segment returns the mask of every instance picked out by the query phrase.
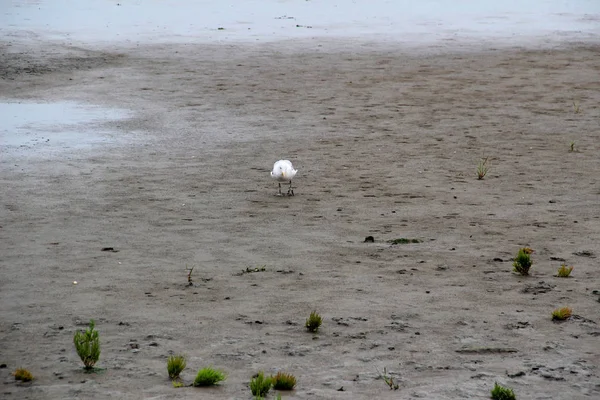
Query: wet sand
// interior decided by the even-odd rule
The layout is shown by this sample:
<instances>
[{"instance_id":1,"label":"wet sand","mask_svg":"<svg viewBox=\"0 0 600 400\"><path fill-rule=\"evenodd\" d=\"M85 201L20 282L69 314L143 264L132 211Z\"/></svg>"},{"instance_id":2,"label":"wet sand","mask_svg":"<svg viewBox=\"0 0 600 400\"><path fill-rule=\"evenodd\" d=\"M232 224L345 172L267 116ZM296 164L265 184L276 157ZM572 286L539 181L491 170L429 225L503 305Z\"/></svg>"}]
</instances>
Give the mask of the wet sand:
<instances>
[{"instance_id":1,"label":"wet sand","mask_svg":"<svg viewBox=\"0 0 600 400\"><path fill-rule=\"evenodd\" d=\"M313 399L420 398L434 399L487 398L495 381L513 387L519 399L592 399L600 394L598 238L600 234L600 87L597 43L571 43L527 47L477 48L442 45L411 52L393 44L322 40L276 42L267 44L169 44L91 49L15 37L0 44L0 91L5 101L68 102L131 110L132 117L92 123L81 128L80 137L66 143L36 142L0 149L0 311L0 356L3 399L170 398L251 399L247 384L254 372L284 370L297 375L298 389L283 398ZM166 375L166 357L175 352L189 356L184 381L190 384L199 368L210 365L224 369L229 379L217 389L173 388ZM73 334L92 318L96 320L102 341L101 374L84 375L72 343ZM299 170L294 197L276 197L277 184L269 178L269 169L278 158L289 158ZM512 258L523 245L534 248L532 277L512 274ZM324 316L323 328L315 335L306 332L302 324L313 309ZM22 365L38 378L30 385L16 385L9 373ZM561 324L549 320L553 308L571 306L576 317ZM401 387L392 393L377 375L385 366ZM490 157L490 170L483 181L474 172L480 157ZM554 277L562 262L575 267L570 279ZM392 245L386 241L400 237L421 239L420 243ZM264 265L266 271L240 274L243 269ZM193 267L193 286L187 286L187 267ZM376 242L363 243L370 234Z\"/></svg>"}]
</instances>

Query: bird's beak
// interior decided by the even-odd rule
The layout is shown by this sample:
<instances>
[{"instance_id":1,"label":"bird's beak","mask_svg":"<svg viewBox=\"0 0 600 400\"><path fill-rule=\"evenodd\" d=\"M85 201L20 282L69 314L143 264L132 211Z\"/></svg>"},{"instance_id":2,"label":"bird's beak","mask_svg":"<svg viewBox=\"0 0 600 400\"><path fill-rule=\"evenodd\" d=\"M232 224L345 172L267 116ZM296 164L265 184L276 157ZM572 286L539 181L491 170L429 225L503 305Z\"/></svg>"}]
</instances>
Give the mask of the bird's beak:
<instances>
[{"instance_id":1,"label":"bird's beak","mask_svg":"<svg viewBox=\"0 0 600 400\"><path fill-rule=\"evenodd\" d=\"M285 178L285 173L286 172L282 171L282 177Z\"/></svg>"}]
</instances>

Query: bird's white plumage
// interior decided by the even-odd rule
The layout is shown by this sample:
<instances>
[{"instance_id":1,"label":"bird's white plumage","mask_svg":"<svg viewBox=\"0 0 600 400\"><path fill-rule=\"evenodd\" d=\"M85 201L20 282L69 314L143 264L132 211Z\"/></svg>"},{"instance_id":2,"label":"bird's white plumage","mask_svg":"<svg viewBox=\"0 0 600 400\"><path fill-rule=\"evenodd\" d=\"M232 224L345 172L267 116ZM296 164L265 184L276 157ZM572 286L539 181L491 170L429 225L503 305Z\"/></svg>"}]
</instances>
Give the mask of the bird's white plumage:
<instances>
[{"instance_id":1,"label":"bird's white plumage","mask_svg":"<svg viewBox=\"0 0 600 400\"><path fill-rule=\"evenodd\" d=\"M288 182L292 180L296 174L297 170L293 168L292 163L288 160L280 160L274 163L273 169L271 173L271 177L275 179L279 182Z\"/></svg>"}]
</instances>

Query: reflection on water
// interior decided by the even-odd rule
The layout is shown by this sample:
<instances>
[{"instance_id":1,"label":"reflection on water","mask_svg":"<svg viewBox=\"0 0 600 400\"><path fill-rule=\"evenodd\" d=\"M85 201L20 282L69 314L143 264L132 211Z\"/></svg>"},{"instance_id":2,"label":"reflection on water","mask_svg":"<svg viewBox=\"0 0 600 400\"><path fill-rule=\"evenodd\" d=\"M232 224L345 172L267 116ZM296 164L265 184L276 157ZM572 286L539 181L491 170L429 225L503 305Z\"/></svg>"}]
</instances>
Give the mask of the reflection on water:
<instances>
[{"instance_id":1,"label":"reflection on water","mask_svg":"<svg viewBox=\"0 0 600 400\"><path fill-rule=\"evenodd\" d=\"M330 0L310 1L288 0L168 0L160 1L54 0L22 1L0 0L0 32L31 31L51 37L85 41L108 42L117 40L126 42L153 41L190 41L265 40L322 36L371 36L389 38L419 40L435 40L459 37L508 37L528 35L564 34L600 36L600 0L594 0L381 0Z\"/></svg>"},{"instance_id":2,"label":"reflection on water","mask_svg":"<svg viewBox=\"0 0 600 400\"><path fill-rule=\"evenodd\" d=\"M98 142L106 141L106 136L102 136L95 130L91 129L84 124L124 118L128 115L125 111L95 107L78 105L74 103L63 102L55 103L0 103L0 143L3 148L10 147L28 147L32 145L44 143L67 145L71 148Z\"/></svg>"}]
</instances>

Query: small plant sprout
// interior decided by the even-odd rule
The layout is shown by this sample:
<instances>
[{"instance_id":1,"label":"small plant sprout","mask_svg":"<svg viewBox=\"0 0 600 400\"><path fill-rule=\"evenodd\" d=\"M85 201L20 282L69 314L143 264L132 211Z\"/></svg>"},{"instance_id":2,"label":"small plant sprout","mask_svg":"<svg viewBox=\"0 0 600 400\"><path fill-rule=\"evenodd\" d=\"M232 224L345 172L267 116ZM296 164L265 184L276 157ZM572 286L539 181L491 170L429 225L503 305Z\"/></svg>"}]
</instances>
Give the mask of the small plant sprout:
<instances>
[{"instance_id":1,"label":"small plant sprout","mask_svg":"<svg viewBox=\"0 0 600 400\"><path fill-rule=\"evenodd\" d=\"M33 380L34 378L30 371L26 369L22 368L18 368L13 372L13 376L14 376L16 380L24 382L29 382Z\"/></svg>"},{"instance_id":2,"label":"small plant sprout","mask_svg":"<svg viewBox=\"0 0 600 400\"><path fill-rule=\"evenodd\" d=\"M194 267L190 268L187 268L185 269L189 271L187 276L188 286L193 286L192 274Z\"/></svg>"},{"instance_id":3,"label":"small plant sprout","mask_svg":"<svg viewBox=\"0 0 600 400\"><path fill-rule=\"evenodd\" d=\"M479 162L477 168L477 174L478 180L483 180L487 173L489 168L488 161L488 157L483 157Z\"/></svg>"},{"instance_id":4,"label":"small plant sprout","mask_svg":"<svg viewBox=\"0 0 600 400\"><path fill-rule=\"evenodd\" d=\"M88 371L93 370L94 366L98 360L100 355L100 349L99 334L97 330L95 330L95 324L94 320L90 320L89 328L85 331L77 331L74 336L74 342L77 353L84 364L84 368Z\"/></svg>"},{"instance_id":5,"label":"small plant sprout","mask_svg":"<svg viewBox=\"0 0 600 400\"><path fill-rule=\"evenodd\" d=\"M296 385L296 379L294 375L281 372L278 372L277 374L271 377L274 389L279 390L293 390Z\"/></svg>"},{"instance_id":6,"label":"small plant sprout","mask_svg":"<svg viewBox=\"0 0 600 400\"><path fill-rule=\"evenodd\" d=\"M513 263L514 271L524 276L529 275L529 271L532 264L531 256L530 255L533 251L529 248L520 248L518 253Z\"/></svg>"},{"instance_id":7,"label":"small plant sprout","mask_svg":"<svg viewBox=\"0 0 600 400\"><path fill-rule=\"evenodd\" d=\"M568 278L574 268L573 266L566 266L566 264L564 264L558 269L557 274L558 277Z\"/></svg>"},{"instance_id":8,"label":"small plant sprout","mask_svg":"<svg viewBox=\"0 0 600 400\"><path fill-rule=\"evenodd\" d=\"M495 383L494 387L491 391L491 399L496 400L516 400L516 397L512 389L507 387L502 386L497 383Z\"/></svg>"},{"instance_id":9,"label":"small plant sprout","mask_svg":"<svg viewBox=\"0 0 600 400\"><path fill-rule=\"evenodd\" d=\"M384 366L383 373L379 373L379 377L384 381L391 391L392 390L398 390L399 388L399 384L395 381L391 375L387 373L387 370Z\"/></svg>"},{"instance_id":10,"label":"small plant sprout","mask_svg":"<svg viewBox=\"0 0 600 400\"><path fill-rule=\"evenodd\" d=\"M569 152L575 152L575 141L571 141L570 143L570 147Z\"/></svg>"},{"instance_id":11,"label":"small plant sprout","mask_svg":"<svg viewBox=\"0 0 600 400\"><path fill-rule=\"evenodd\" d=\"M172 383L173 387L176 388L180 388L184 386L184 383L182 381L178 380L173 380Z\"/></svg>"},{"instance_id":12,"label":"small plant sprout","mask_svg":"<svg viewBox=\"0 0 600 400\"><path fill-rule=\"evenodd\" d=\"M316 311L312 311L310 315L306 321L305 326L309 332L317 332L322 323L322 318Z\"/></svg>"},{"instance_id":13,"label":"small plant sprout","mask_svg":"<svg viewBox=\"0 0 600 400\"><path fill-rule=\"evenodd\" d=\"M167 364L167 369L170 380L177 380L181 372L185 369L186 365L186 357L182 355L173 355L168 357Z\"/></svg>"},{"instance_id":14,"label":"small plant sprout","mask_svg":"<svg viewBox=\"0 0 600 400\"><path fill-rule=\"evenodd\" d=\"M573 109L575 114L580 114L581 112L580 108L580 104L579 103L574 101L573 104Z\"/></svg>"},{"instance_id":15,"label":"small plant sprout","mask_svg":"<svg viewBox=\"0 0 600 400\"><path fill-rule=\"evenodd\" d=\"M226 375L222 371L214 369L210 367L206 367L198 371L197 375L193 383L193 386L205 387L206 386L213 386L226 379Z\"/></svg>"},{"instance_id":16,"label":"small plant sprout","mask_svg":"<svg viewBox=\"0 0 600 400\"><path fill-rule=\"evenodd\" d=\"M562 307L564 308L559 308L554 310L552 313L552 320L555 321L563 321L571 317L572 313L572 309L568 307Z\"/></svg>"},{"instance_id":17,"label":"small plant sprout","mask_svg":"<svg viewBox=\"0 0 600 400\"><path fill-rule=\"evenodd\" d=\"M252 378L249 385L251 390L252 395L258 397L265 397L270 390L272 386L272 377L265 377L263 372L261 371Z\"/></svg>"}]
</instances>

